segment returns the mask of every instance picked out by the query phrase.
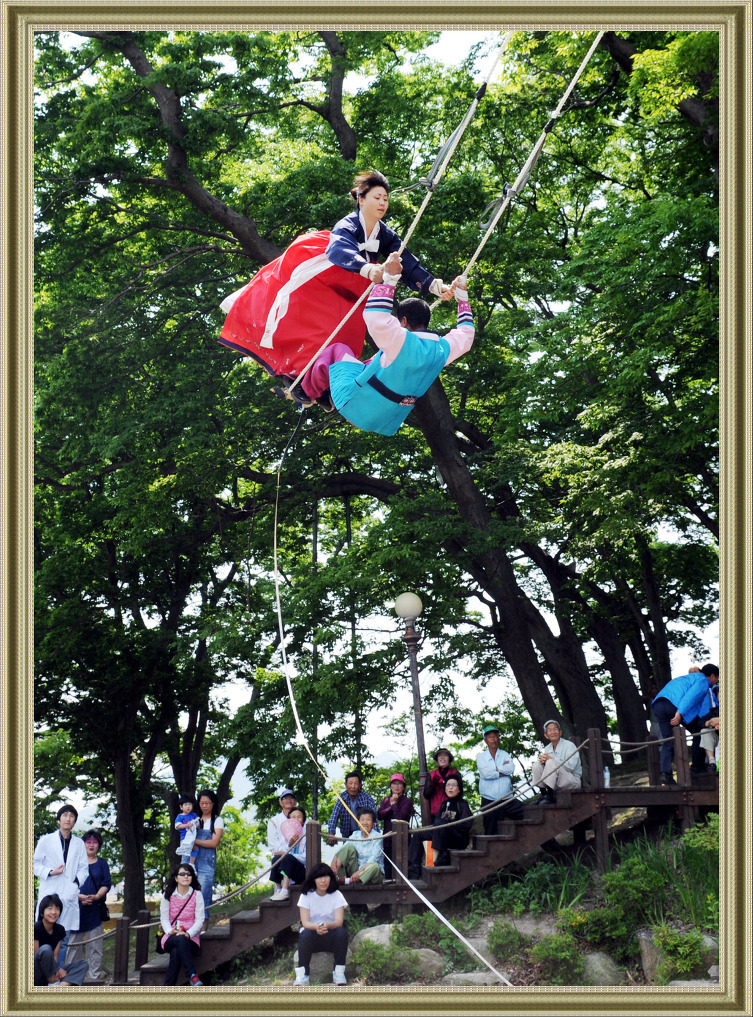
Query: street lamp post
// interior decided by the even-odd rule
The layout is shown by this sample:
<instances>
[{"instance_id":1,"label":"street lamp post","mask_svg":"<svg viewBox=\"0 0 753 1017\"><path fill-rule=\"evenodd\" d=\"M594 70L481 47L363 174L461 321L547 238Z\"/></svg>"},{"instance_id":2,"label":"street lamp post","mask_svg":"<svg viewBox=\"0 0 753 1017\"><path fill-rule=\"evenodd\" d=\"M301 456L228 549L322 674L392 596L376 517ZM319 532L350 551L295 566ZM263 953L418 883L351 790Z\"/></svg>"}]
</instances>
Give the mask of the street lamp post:
<instances>
[{"instance_id":1,"label":"street lamp post","mask_svg":"<svg viewBox=\"0 0 753 1017\"><path fill-rule=\"evenodd\" d=\"M407 649L411 676L419 768L419 785L422 825L427 826L431 824L430 803L424 796L423 791L428 779L428 772L426 756L417 659L417 650L419 638L415 628L415 622L423 607L420 597L413 593L403 593L396 598L395 611L405 622L405 634L401 637Z\"/></svg>"}]
</instances>

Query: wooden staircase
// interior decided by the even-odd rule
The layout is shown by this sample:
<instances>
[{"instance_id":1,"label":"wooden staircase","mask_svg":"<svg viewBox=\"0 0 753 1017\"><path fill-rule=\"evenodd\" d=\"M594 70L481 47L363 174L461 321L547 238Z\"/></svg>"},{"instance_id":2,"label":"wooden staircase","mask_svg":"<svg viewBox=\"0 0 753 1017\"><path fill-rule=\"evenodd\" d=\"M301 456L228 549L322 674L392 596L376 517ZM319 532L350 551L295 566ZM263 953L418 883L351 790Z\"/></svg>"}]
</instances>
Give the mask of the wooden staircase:
<instances>
[{"instance_id":1,"label":"wooden staircase","mask_svg":"<svg viewBox=\"0 0 753 1017\"><path fill-rule=\"evenodd\" d=\"M499 821L496 836L473 834L468 850L450 850L451 865L439 867L422 867L422 879L408 882L399 877L378 886L349 885L340 887L350 905L388 904L397 918L410 911L420 901L412 887L433 903L439 903L482 880L565 831L573 829L577 840L585 842L587 826L593 830L597 858L602 867L606 864L608 849L607 822L610 808L647 807L649 813L666 818L677 813L684 829L697 820L699 807L718 807L718 782L715 774L699 780L692 779L687 764L687 748L677 740L676 753L680 783L675 786L620 786L607 789L601 785L600 753L594 750L590 773L598 774L594 787L558 792L556 805L525 805L521 821ZM292 886L288 901L263 900L257 910L237 912L227 925L212 926L202 937L202 952L196 963L198 974L214 969L298 921L298 900L300 888ZM141 985L163 984L169 959L162 954L142 965L137 975ZM409 832L407 824L397 823L392 856L406 875ZM306 830L309 869L320 861L321 829L318 823L308 823Z\"/></svg>"},{"instance_id":2,"label":"wooden staircase","mask_svg":"<svg viewBox=\"0 0 753 1017\"><path fill-rule=\"evenodd\" d=\"M423 895L433 902L440 902L480 880L588 816L588 806L583 800L577 808L570 793L561 793L556 806L526 806L521 822L503 821L498 824L498 836L473 835L470 849L450 852L451 866L422 868L422 879L414 882ZM202 950L197 962L197 973L211 970L297 922L299 913L297 905L300 889L293 885L288 901L263 900L257 910L239 912L231 917L229 924L211 927L202 937ZM353 885L340 887L350 906L387 903L402 911L408 911L420 900L402 880L393 880L376 887ZM140 985L163 984L168 964L168 956L158 955L140 968ZM395 837L395 858L403 871L407 872L407 831L406 826L402 843ZM397 856L403 856L402 866Z\"/></svg>"}]
</instances>

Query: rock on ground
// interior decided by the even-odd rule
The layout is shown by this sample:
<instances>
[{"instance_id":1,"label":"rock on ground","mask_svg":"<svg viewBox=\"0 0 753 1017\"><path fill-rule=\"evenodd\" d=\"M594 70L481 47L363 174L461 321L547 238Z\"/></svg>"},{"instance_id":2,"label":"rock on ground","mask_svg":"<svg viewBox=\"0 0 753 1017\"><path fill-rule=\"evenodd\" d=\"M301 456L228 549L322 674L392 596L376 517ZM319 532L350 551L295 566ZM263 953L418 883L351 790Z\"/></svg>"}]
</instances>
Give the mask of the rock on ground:
<instances>
[{"instance_id":1,"label":"rock on ground","mask_svg":"<svg viewBox=\"0 0 753 1017\"><path fill-rule=\"evenodd\" d=\"M557 932L556 921L556 915L551 914L548 914L537 917L529 916L523 916L517 917L510 915L499 916L506 922L510 924L521 933L530 936L540 936L552 934Z\"/></svg>"},{"instance_id":2,"label":"rock on ground","mask_svg":"<svg viewBox=\"0 0 753 1017\"><path fill-rule=\"evenodd\" d=\"M643 971L647 980L653 983L656 979L656 971L663 958L662 952L653 940L654 934L651 929L642 929L637 933L639 944ZM703 935L703 955L699 969L690 974L700 977L704 976L710 966L718 963L719 953L718 942L711 936ZM701 984L706 984L705 978Z\"/></svg>"},{"instance_id":3,"label":"rock on ground","mask_svg":"<svg viewBox=\"0 0 753 1017\"><path fill-rule=\"evenodd\" d=\"M444 969L444 961L441 955L435 951L427 948L423 948L416 951L410 951L417 954L422 976L429 979L440 978Z\"/></svg>"},{"instance_id":4,"label":"rock on ground","mask_svg":"<svg viewBox=\"0 0 753 1017\"><path fill-rule=\"evenodd\" d=\"M361 930L350 942L349 945L352 950L356 950L364 941L370 941L386 947L392 943L391 936L393 924L384 924Z\"/></svg>"},{"instance_id":5,"label":"rock on ground","mask_svg":"<svg viewBox=\"0 0 753 1017\"><path fill-rule=\"evenodd\" d=\"M501 983L491 971L486 970L466 973L454 972L443 977L440 984L460 986L463 985L497 985ZM509 973L503 971L502 974L509 978Z\"/></svg>"},{"instance_id":6,"label":"rock on ground","mask_svg":"<svg viewBox=\"0 0 753 1017\"><path fill-rule=\"evenodd\" d=\"M334 967L334 955L330 952L313 953L310 965L310 980L311 984L332 984L332 975ZM294 967L299 966L297 949L294 955Z\"/></svg>"},{"instance_id":7,"label":"rock on ground","mask_svg":"<svg viewBox=\"0 0 753 1017\"><path fill-rule=\"evenodd\" d=\"M468 941L486 961L497 967L499 962L488 947L486 938L475 938L467 937ZM469 952L469 957L477 959L474 955Z\"/></svg>"}]
</instances>

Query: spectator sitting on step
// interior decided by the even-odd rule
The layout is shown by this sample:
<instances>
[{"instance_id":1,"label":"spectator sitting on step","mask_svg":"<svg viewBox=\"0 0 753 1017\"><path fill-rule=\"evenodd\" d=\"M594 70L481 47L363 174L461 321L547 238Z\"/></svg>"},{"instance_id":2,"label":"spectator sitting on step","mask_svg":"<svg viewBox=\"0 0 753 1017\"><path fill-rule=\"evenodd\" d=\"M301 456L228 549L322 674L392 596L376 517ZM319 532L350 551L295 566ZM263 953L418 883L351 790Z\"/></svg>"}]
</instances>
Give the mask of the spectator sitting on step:
<instances>
[{"instance_id":1,"label":"spectator sitting on step","mask_svg":"<svg viewBox=\"0 0 753 1017\"><path fill-rule=\"evenodd\" d=\"M85 959L75 960L64 968L59 961L61 945L66 935L66 929L58 922L63 910L63 905L60 895L53 893L42 897L39 906L39 920L34 923L33 935L34 984L36 986L52 986L56 987L82 984L87 973L89 965Z\"/></svg>"},{"instance_id":2,"label":"spectator sitting on step","mask_svg":"<svg viewBox=\"0 0 753 1017\"><path fill-rule=\"evenodd\" d=\"M196 962L201 950L200 935L204 921L205 909L201 885L191 864L180 863L174 873L168 878L163 896L160 901L160 923L164 932L161 942L164 952L169 954L169 962L164 985L176 985L182 967L190 985L199 986L203 984L196 973Z\"/></svg>"},{"instance_id":3,"label":"spectator sitting on step","mask_svg":"<svg viewBox=\"0 0 753 1017\"><path fill-rule=\"evenodd\" d=\"M282 878L282 891L274 895L272 899L285 901L289 898L289 888L291 883L302 884L306 875L306 842L305 827L307 822L305 810L300 806L296 805L290 812L287 818L281 824L281 831L286 840L289 853L280 859L278 868Z\"/></svg>"},{"instance_id":4,"label":"spectator sitting on step","mask_svg":"<svg viewBox=\"0 0 753 1017\"><path fill-rule=\"evenodd\" d=\"M463 785L461 775L452 775L447 778L444 787L446 798L440 807L430 835L434 852L434 866L445 866L450 864L450 849L463 850L468 847L473 819L472 812L463 795ZM410 879L420 879L423 856L423 841L429 839L423 831L412 835L409 846L409 866L408 873Z\"/></svg>"},{"instance_id":5,"label":"spectator sitting on step","mask_svg":"<svg viewBox=\"0 0 753 1017\"><path fill-rule=\"evenodd\" d=\"M270 872L270 880L276 885L272 900L287 900L289 896L289 888L290 878L283 888L284 877L280 867L280 860L288 851L289 847L288 838L282 830L282 826L297 805L296 797L293 791L284 786L280 791L279 799L281 811L269 820L267 826L267 843L272 853L272 864ZM294 880L302 882L305 876L305 870L300 880Z\"/></svg>"},{"instance_id":6,"label":"spectator sitting on step","mask_svg":"<svg viewBox=\"0 0 753 1017\"><path fill-rule=\"evenodd\" d=\"M368 808L360 808L357 814L361 828L353 832L332 861L331 867L339 883L381 884L384 878L383 842L379 833L374 828L376 821L376 811Z\"/></svg>"},{"instance_id":7,"label":"spectator sitting on step","mask_svg":"<svg viewBox=\"0 0 753 1017\"><path fill-rule=\"evenodd\" d=\"M533 764L532 775L532 784L542 787L542 793L536 801L540 804L556 805L556 789L568 790L581 788L582 767L579 753L574 743L562 737L562 728L558 720L547 720L544 726L544 732L548 742Z\"/></svg>"},{"instance_id":8,"label":"spectator sitting on step","mask_svg":"<svg viewBox=\"0 0 753 1017\"><path fill-rule=\"evenodd\" d=\"M711 707L708 713L699 719L702 726L700 734L700 748L705 754L705 769L713 770L717 768L719 756L719 688L718 684L710 688L709 693Z\"/></svg>"},{"instance_id":9,"label":"spectator sitting on step","mask_svg":"<svg viewBox=\"0 0 753 1017\"><path fill-rule=\"evenodd\" d=\"M414 814L414 807L412 802L405 793L406 783L402 773L394 773L390 779L390 794L385 797L379 807L377 815L378 819L382 820L384 835L391 833L393 821L401 821L409 823ZM383 851L386 856L391 859L393 855L392 847L394 838L386 838L383 842ZM388 878L392 878L392 872L388 869L387 874Z\"/></svg>"},{"instance_id":10,"label":"spectator sitting on step","mask_svg":"<svg viewBox=\"0 0 753 1017\"><path fill-rule=\"evenodd\" d=\"M522 818L523 808L520 802L511 797L512 786L511 777L516 766L508 753L500 748L500 735L498 727L494 724L488 724L483 731L483 739L486 744L485 750L477 755L476 759L479 776L479 789L482 807L483 813L484 832L486 836L497 835L497 823L504 818L515 820ZM501 799L507 799L494 808L489 808Z\"/></svg>"},{"instance_id":11,"label":"spectator sitting on step","mask_svg":"<svg viewBox=\"0 0 753 1017\"><path fill-rule=\"evenodd\" d=\"M366 808L376 814L376 805L372 797L362 789L362 775L357 771L350 771L345 778L345 791L338 794L337 799L328 823L328 831L329 835L327 842L331 847L337 843L336 833L339 824L342 839L346 841L358 827L356 818L359 809ZM378 823L375 828L379 830Z\"/></svg>"},{"instance_id":12,"label":"spectator sitting on step","mask_svg":"<svg viewBox=\"0 0 753 1017\"><path fill-rule=\"evenodd\" d=\"M334 956L333 981L335 985L346 985L345 968L348 944L348 934L344 924L344 913L349 904L338 888L338 881L331 868L326 863L321 863L312 870L303 883L298 903L301 927L299 936L298 959L299 966L295 968L295 986L310 985L310 963L313 952L332 952Z\"/></svg>"},{"instance_id":13,"label":"spectator sitting on step","mask_svg":"<svg viewBox=\"0 0 753 1017\"><path fill-rule=\"evenodd\" d=\"M661 748L660 767L661 771L660 784L671 785L676 783L672 773L672 763L674 756L673 733L675 728L681 724L693 733L697 733L702 728L698 717L708 712L706 708L710 687L717 684L719 679L719 667L714 664L705 664L699 673L690 673L673 679L662 688L652 703L652 710L658 721L663 741Z\"/></svg>"}]
</instances>

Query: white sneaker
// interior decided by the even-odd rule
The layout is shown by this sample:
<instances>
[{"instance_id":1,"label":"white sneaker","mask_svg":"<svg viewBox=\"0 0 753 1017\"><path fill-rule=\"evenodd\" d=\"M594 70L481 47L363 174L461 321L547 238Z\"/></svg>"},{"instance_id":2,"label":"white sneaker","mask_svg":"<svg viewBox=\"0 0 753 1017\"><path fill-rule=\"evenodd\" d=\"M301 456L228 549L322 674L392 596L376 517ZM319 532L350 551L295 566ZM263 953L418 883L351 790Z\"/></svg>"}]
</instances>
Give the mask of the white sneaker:
<instances>
[{"instance_id":1,"label":"white sneaker","mask_svg":"<svg viewBox=\"0 0 753 1017\"><path fill-rule=\"evenodd\" d=\"M295 968L295 979L293 984L296 986L305 986L310 985L310 977L307 973L306 975L304 967Z\"/></svg>"},{"instance_id":2,"label":"white sneaker","mask_svg":"<svg viewBox=\"0 0 753 1017\"><path fill-rule=\"evenodd\" d=\"M346 979L344 966L336 966L333 972L333 983L336 985L347 985L347 979Z\"/></svg>"},{"instance_id":3,"label":"white sneaker","mask_svg":"<svg viewBox=\"0 0 753 1017\"><path fill-rule=\"evenodd\" d=\"M272 900L276 900L280 899L280 895L282 894L282 889L278 887L273 893L270 899Z\"/></svg>"},{"instance_id":4,"label":"white sneaker","mask_svg":"<svg viewBox=\"0 0 753 1017\"><path fill-rule=\"evenodd\" d=\"M275 899L282 901L289 899L290 895L289 889L282 889L277 893L275 895Z\"/></svg>"}]
</instances>

